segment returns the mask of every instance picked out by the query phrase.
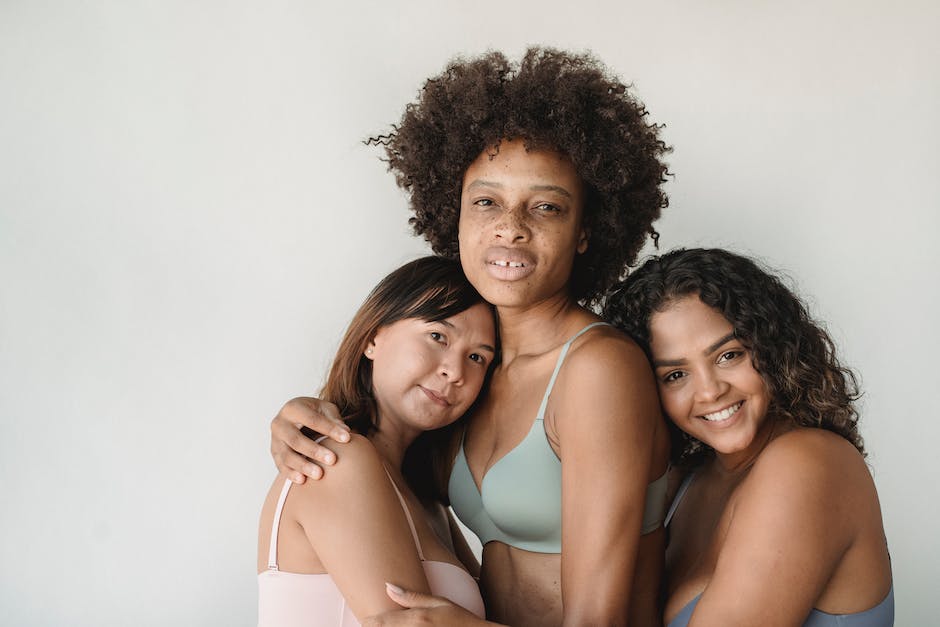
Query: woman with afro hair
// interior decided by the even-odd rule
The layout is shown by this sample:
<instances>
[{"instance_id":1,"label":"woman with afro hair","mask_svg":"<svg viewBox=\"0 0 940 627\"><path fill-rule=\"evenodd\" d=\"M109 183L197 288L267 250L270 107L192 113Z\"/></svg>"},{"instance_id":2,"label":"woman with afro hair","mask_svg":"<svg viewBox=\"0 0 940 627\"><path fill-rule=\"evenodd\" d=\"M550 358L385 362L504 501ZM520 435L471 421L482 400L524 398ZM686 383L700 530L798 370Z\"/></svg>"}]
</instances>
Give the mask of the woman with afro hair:
<instances>
[{"instance_id":1,"label":"woman with afro hair","mask_svg":"<svg viewBox=\"0 0 940 627\"><path fill-rule=\"evenodd\" d=\"M449 476L444 497L484 544L480 581L489 619L512 625L661 625L659 593L664 547L665 478L670 444L648 362L636 343L590 310L634 261L667 200L661 188L668 170L662 159L668 149L627 87L592 56L533 47L515 64L496 52L452 62L440 75L430 78L393 130L370 141L384 147L390 169L410 199L413 226L439 255L458 257L471 284L497 309L501 353L486 390L451 447L441 447ZM335 456L302 435L301 426L343 440L340 410L315 398L289 401L272 422L272 453L279 468L297 480L320 477ZM389 587L389 595L410 610L391 613L369 624L407 624L419 617L431 624L476 624L480 620L441 600Z\"/></svg>"},{"instance_id":2,"label":"woman with afro hair","mask_svg":"<svg viewBox=\"0 0 940 627\"><path fill-rule=\"evenodd\" d=\"M800 300L778 279L747 258L719 249L677 250L646 262L611 295L604 310L610 321L633 336L649 355L657 380L663 408L675 428L673 464L690 470L666 518L670 542L666 555L665 616L669 627L696 625L777 625L891 627L894 613L891 569L877 494L865 461L853 403L859 394L853 374L838 363L830 337L810 317Z\"/></svg>"}]
</instances>

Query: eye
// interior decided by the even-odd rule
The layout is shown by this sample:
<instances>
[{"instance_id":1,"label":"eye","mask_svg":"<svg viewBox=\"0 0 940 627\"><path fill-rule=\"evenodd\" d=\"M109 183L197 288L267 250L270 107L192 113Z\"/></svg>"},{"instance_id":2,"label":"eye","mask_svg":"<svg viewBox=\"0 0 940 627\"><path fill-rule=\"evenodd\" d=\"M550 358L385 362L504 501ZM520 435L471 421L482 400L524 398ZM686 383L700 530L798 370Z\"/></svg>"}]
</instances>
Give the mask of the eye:
<instances>
[{"instance_id":1,"label":"eye","mask_svg":"<svg viewBox=\"0 0 940 627\"><path fill-rule=\"evenodd\" d=\"M474 353L469 356L470 360L481 365L486 365L487 361L485 356L477 353Z\"/></svg>"},{"instance_id":2,"label":"eye","mask_svg":"<svg viewBox=\"0 0 940 627\"><path fill-rule=\"evenodd\" d=\"M740 357L744 354L744 350L736 350L724 351L718 358L718 363L726 363L734 360Z\"/></svg>"},{"instance_id":3,"label":"eye","mask_svg":"<svg viewBox=\"0 0 940 627\"><path fill-rule=\"evenodd\" d=\"M473 202L474 205L482 207L489 207L495 204L492 199L486 198L481 198Z\"/></svg>"},{"instance_id":4,"label":"eye","mask_svg":"<svg viewBox=\"0 0 940 627\"><path fill-rule=\"evenodd\" d=\"M430 331L429 336L433 341L446 344L447 338L443 333L436 331Z\"/></svg>"},{"instance_id":5,"label":"eye","mask_svg":"<svg viewBox=\"0 0 940 627\"><path fill-rule=\"evenodd\" d=\"M666 384L675 383L683 378L687 376L685 372L681 371L671 371L662 377L662 382Z\"/></svg>"},{"instance_id":6,"label":"eye","mask_svg":"<svg viewBox=\"0 0 940 627\"><path fill-rule=\"evenodd\" d=\"M547 203L538 203L534 208L542 212L549 213L557 213L561 211L561 208L555 205L545 202Z\"/></svg>"}]
</instances>

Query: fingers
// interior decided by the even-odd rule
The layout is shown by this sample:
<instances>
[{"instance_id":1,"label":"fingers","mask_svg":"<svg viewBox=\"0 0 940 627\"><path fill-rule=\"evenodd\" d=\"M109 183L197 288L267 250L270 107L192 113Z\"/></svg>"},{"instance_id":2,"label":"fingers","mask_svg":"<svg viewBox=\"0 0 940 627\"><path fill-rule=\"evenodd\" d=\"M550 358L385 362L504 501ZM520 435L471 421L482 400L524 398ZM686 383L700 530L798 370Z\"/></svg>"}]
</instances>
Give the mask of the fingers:
<instances>
[{"instance_id":1,"label":"fingers","mask_svg":"<svg viewBox=\"0 0 940 627\"><path fill-rule=\"evenodd\" d=\"M296 410L299 418L312 418L312 422L302 424L338 442L348 442L350 435L350 429L340 415L337 407L332 403L315 398L300 397L289 402L292 412ZM296 406L291 404L296 402Z\"/></svg>"},{"instance_id":2,"label":"fingers","mask_svg":"<svg viewBox=\"0 0 940 627\"><path fill-rule=\"evenodd\" d=\"M327 434L336 441L344 442L349 440L349 429L339 418L338 411L334 405L318 399L296 398L286 403L271 423L271 452L279 471L285 474L297 483L303 483L305 475L318 480L323 474L322 466L333 465L336 461L336 454L308 437L300 430L303 426L318 432Z\"/></svg>"},{"instance_id":3,"label":"fingers","mask_svg":"<svg viewBox=\"0 0 940 627\"><path fill-rule=\"evenodd\" d=\"M391 583L386 582L386 591L388 596L394 601L403 607L411 609L424 608L431 608L449 605L451 604L446 600L426 594L403 589Z\"/></svg>"}]
</instances>

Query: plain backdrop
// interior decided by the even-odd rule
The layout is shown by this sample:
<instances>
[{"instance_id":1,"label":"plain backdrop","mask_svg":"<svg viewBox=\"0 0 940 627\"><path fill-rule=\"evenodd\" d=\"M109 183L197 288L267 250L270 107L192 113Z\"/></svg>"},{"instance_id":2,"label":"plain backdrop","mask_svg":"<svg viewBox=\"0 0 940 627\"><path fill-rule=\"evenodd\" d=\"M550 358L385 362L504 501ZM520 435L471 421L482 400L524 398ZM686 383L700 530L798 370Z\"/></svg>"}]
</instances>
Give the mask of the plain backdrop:
<instances>
[{"instance_id":1,"label":"plain backdrop","mask_svg":"<svg viewBox=\"0 0 940 627\"><path fill-rule=\"evenodd\" d=\"M863 381L862 428L880 495L893 561L899 626L932 623L940 612L936 584L940 575L937 360L940 355L937 236L940 232L940 5L932 1L765 2L676 0L667 2L294 2L1 0L0 22L0 625L252 625L256 619L255 549L259 506L275 472L268 451L269 421L285 400L317 391L347 321L373 284L390 269L428 250L409 230L406 202L366 137L389 128L426 79L453 57L499 48L516 59L529 43L592 51L630 83L671 146L670 206L659 223L662 249L693 245L722 246L755 255L790 276Z\"/></svg>"}]
</instances>

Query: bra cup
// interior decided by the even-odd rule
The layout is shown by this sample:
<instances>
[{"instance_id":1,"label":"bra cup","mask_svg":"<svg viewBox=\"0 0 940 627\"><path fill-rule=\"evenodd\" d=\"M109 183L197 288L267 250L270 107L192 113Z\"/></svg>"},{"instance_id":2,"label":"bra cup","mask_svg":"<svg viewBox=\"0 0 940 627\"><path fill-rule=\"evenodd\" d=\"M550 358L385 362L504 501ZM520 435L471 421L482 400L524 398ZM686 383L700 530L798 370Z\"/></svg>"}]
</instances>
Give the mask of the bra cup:
<instances>
[{"instance_id":1,"label":"bra cup","mask_svg":"<svg viewBox=\"0 0 940 627\"><path fill-rule=\"evenodd\" d=\"M519 541L518 546L525 549L524 543L548 543L560 547L561 537L561 465L548 444L544 431L543 422L539 419L523 441L492 468L483 480L482 503L496 527L506 535ZM551 456L545 455L546 447Z\"/></svg>"}]
</instances>

